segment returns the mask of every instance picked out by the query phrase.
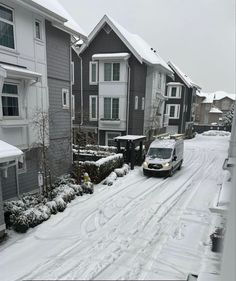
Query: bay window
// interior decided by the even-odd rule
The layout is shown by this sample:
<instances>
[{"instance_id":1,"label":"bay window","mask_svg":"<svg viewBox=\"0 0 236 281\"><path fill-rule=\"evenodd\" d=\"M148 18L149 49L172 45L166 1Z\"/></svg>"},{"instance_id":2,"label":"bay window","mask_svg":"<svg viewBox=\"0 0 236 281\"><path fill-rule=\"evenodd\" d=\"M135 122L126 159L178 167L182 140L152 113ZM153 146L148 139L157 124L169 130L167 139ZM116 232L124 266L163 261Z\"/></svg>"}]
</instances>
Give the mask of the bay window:
<instances>
[{"instance_id":1,"label":"bay window","mask_svg":"<svg viewBox=\"0 0 236 281\"><path fill-rule=\"evenodd\" d=\"M2 110L3 116L19 116L19 102L18 89L17 85L8 83L6 83L3 85L2 94Z\"/></svg>"},{"instance_id":2,"label":"bay window","mask_svg":"<svg viewBox=\"0 0 236 281\"><path fill-rule=\"evenodd\" d=\"M119 119L119 98L104 98L104 119L108 119L106 120L112 119L116 120Z\"/></svg>"},{"instance_id":3,"label":"bay window","mask_svg":"<svg viewBox=\"0 0 236 281\"><path fill-rule=\"evenodd\" d=\"M120 63L104 63L104 81L119 81L120 79Z\"/></svg>"}]
</instances>

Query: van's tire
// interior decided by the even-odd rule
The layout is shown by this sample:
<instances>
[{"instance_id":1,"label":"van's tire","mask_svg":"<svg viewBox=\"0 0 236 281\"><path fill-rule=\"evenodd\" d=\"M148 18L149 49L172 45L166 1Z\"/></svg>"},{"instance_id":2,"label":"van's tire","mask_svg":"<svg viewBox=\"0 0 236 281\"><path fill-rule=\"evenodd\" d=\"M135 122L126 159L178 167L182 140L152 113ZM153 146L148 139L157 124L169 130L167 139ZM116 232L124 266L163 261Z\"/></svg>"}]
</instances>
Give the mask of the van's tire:
<instances>
[{"instance_id":1,"label":"van's tire","mask_svg":"<svg viewBox=\"0 0 236 281\"><path fill-rule=\"evenodd\" d=\"M145 170L143 168L143 172L144 176L149 176L149 173Z\"/></svg>"},{"instance_id":2,"label":"van's tire","mask_svg":"<svg viewBox=\"0 0 236 281\"><path fill-rule=\"evenodd\" d=\"M178 168L178 170L181 170L183 161L182 159Z\"/></svg>"},{"instance_id":3,"label":"van's tire","mask_svg":"<svg viewBox=\"0 0 236 281\"><path fill-rule=\"evenodd\" d=\"M174 172L173 168L170 168L172 169L168 172L168 176L171 177L173 176Z\"/></svg>"}]
</instances>

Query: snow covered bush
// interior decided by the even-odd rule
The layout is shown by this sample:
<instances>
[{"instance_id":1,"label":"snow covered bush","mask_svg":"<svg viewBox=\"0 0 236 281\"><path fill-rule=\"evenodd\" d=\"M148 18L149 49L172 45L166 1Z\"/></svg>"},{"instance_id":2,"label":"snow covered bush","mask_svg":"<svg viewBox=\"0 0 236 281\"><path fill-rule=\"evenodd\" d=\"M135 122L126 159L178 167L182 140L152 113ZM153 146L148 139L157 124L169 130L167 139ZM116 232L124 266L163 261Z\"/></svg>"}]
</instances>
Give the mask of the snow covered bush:
<instances>
[{"instance_id":1,"label":"snow covered bush","mask_svg":"<svg viewBox=\"0 0 236 281\"><path fill-rule=\"evenodd\" d=\"M57 209L59 212L63 212L64 211L66 207L66 203L61 196L57 196L54 200L56 204Z\"/></svg>"},{"instance_id":2,"label":"snow covered bush","mask_svg":"<svg viewBox=\"0 0 236 281\"><path fill-rule=\"evenodd\" d=\"M103 184L106 185L110 186L114 184L113 183L117 178L117 174L115 172L111 172L109 176L104 180Z\"/></svg>"},{"instance_id":3,"label":"snow covered bush","mask_svg":"<svg viewBox=\"0 0 236 281\"><path fill-rule=\"evenodd\" d=\"M25 233L29 228L29 220L27 216L23 213L18 216L17 216L13 219L14 223L13 222L13 227L15 231L21 233Z\"/></svg>"},{"instance_id":4,"label":"snow covered bush","mask_svg":"<svg viewBox=\"0 0 236 281\"><path fill-rule=\"evenodd\" d=\"M114 171L118 177L122 177L127 174L129 173L130 168L128 164L124 164L121 168L118 168L114 170Z\"/></svg>"},{"instance_id":5,"label":"snow covered bush","mask_svg":"<svg viewBox=\"0 0 236 281\"><path fill-rule=\"evenodd\" d=\"M201 134L204 136L230 136L231 134L230 132L217 130L211 130L207 131Z\"/></svg>"},{"instance_id":6,"label":"snow covered bush","mask_svg":"<svg viewBox=\"0 0 236 281\"><path fill-rule=\"evenodd\" d=\"M46 203L46 205L50 210L51 214L55 214L59 211L57 209L57 205L55 201L50 201Z\"/></svg>"},{"instance_id":7,"label":"snow covered bush","mask_svg":"<svg viewBox=\"0 0 236 281\"><path fill-rule=\"evenodd\" d=\"M74 199L76 194L73 188L70 187L66 185L62 185L52 190L51 193L52 198L57 197L59 195L66 203L69 202Z\"/></svg>"},{"instance_id":8,"label":"snow covered bush","mask_svg":"<svg viewBox=\"0 0 236 281\"><path fill-rule=\"evenodd\" d=\"M88 173L90 177L92 182L97 184L107 177L114 169L122 167L123 163L123 155L121 154L115 154L99 160L95 162L94 161L76 162L74 163L73 170L73 176L76 178L77 182L80 182L83 174L86 172Z\"/></svg>"},{"instance_id":9,"label":"snow covered bush","mask_svg":"<svg viewBox=\"0 0 236 281\"><path fill-rule=\"evenodd\" d=\"M224 126L232 126L233 118L235 110L235 102L232 106L231 110L226 113L223 117L223 118L222 122Z\"/></svg>"},{"instance_id":10,"label":"snow covered bush","mask_svg":"<svg viewBox=\"0 0 236 281\"><path fill-rule=\"evenodd\" d=\"M85 183L84 182L81 186L84 193L92 194L94 192L94 188L93 183L89 182Z\"/></svg>"}]
</instances>

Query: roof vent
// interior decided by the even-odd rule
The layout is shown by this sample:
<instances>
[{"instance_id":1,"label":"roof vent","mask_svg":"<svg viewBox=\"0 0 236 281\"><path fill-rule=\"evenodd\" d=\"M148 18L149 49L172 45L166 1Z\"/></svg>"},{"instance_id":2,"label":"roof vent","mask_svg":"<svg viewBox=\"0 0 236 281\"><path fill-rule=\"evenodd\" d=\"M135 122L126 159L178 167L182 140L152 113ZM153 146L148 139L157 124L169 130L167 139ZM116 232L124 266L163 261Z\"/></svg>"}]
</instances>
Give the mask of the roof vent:
<instances>
[{"instance_id":1,"label":"roof vent","mask_svg":"<svg viewBox=\"0 0 236 281\"><path fill-rule=\"evenodd\" d=\"M106 33L109 34L110 33L112 29L111 28L108 24L105 24L103 28Z\"/></svg>"}]
</instances>

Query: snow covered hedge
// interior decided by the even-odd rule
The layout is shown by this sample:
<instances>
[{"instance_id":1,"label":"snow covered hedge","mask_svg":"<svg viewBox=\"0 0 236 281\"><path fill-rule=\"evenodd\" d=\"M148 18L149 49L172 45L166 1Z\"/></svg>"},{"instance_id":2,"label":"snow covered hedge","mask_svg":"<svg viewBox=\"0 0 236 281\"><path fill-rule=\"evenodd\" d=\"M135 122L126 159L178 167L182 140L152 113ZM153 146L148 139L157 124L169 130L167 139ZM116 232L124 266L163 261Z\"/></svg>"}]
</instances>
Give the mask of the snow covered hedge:
<instances>
[{"instance_id":1,"label":"snow covered hedge","mask_svg":"<svg viewBox=\"0 0 236 281\"><path fill-rule=\"evenodd\" d=\"M128 164L124 164L121 168L118 168L116 169L108 175L103 182L104 185L108 185L109 186L113 185L114 181L118 178L116 177L122 177L127 174L129 173L130 168Z\"/></svg>"},{"instance_id":2,"label":"snow covered hedge","mask_svg":"<svg viewBox=\"0 0 236 281\"><path fill-rule=\"evenodd\" d=\"M84 173L86 172L89 174L90 178L93 183L99 183L109 175L114 169L122 167L123 163L123 154L115 154L99 160L95 162L96 161L75 162L73 168L73 174L78 183L79 182L80 182Z\"/></svg>"},{"instance_id":3,"label":"snow covered hedge","mask_svg":"<svg viewBox=\"0 0 236 281\"><path fill-rule=\"evenodd\" d=\"M4 202L4 210L5 220L7 227L12 227L15 231L23 233L27 231L29 227L34 227L50 218L51 214L55 214L58 212L62 212L66 207L68 202L74 199L76 195L82 195L84 191L80 185L75 184L75 180L68 176L64 176L57 181L54 186L54 189L50 192L48 197L45 197L39 194L35 194L31 195L27 194L22 196L20 200L8 201Z\"/></svg>"}]
</instances>

